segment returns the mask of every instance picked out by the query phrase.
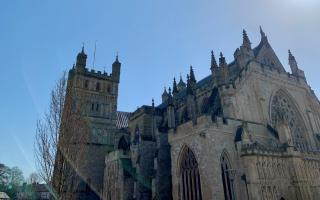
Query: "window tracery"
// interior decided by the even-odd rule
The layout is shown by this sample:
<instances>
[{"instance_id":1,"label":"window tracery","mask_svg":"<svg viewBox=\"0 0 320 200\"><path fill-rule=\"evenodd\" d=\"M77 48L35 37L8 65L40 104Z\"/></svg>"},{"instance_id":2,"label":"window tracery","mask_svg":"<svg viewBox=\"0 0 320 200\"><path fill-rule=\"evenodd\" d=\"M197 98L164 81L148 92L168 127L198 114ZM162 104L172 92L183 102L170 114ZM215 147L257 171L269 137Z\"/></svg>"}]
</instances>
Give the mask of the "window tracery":
<instances>
[{"instance_id":1,"label":"window tracery","mask_svg":"<svg viewBox=\"0 0 320 200\"><path fill-rule=\"evenodd\" d=\"M221 157L221 172L223 185L225 200L231 200L235 199L234 190L234 183L233 185L234 173L235 172L232 168L229 161L227 154L224 152Z\"/></svg>"},{"instance_id":2,"label":"window tracery","mask_svg":"<svg viewBox=\"0 0 320 200\"><path fill-rule=\"evenodd\" d=\"M274 127L275 127L281 122L286 122L288 125L291 133L293 145L301 151L305 151L308 150L308 145L306 135L306 129L302 119L296 107L285 93L281 91L278 91L273 98L271 104L271 120Z\"/></svg>"},{"instance_id":3,"label":"window tracery","mask_svg":"<svg viewBox=\"0 0 320 200\"><path fill-rule=\"evenodd\" d=\"M181 160L180 160L179 181L179 199L184 200L202 200L201 187L200 177L198 165L196 158L193 152L187 147L185 147L182 153Z\"/></svg>"}]
</instances>

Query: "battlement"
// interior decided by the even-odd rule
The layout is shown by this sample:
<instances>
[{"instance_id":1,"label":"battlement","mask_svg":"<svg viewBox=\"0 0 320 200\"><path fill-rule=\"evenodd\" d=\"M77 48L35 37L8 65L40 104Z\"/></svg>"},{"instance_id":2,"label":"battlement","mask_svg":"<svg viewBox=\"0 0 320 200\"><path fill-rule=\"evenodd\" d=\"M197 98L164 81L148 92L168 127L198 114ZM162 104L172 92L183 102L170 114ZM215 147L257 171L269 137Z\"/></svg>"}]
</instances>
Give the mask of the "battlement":
<instances>
[{"instance_id":1,"label":"battlement","mask_svg":"<svg viewBox=\"0 0 320 200\"><path fill-rule=\"evenodd\" d=\"M86 75L95 77L101 79L112 79L112 74L108 74L107 72L103 72L103 73L100 71L99 70L97 71L93 69L90 69L90 70L87 68L85 68L85 73Z\"/></svg>"},{"instance_id":2,"label":"battlement","mask_svg":"<svg viewBox=\"0 0 320 200\"><path fill-rule=\"evenodd\" d=\"M84 47L82 47L82 51L77 55L76 63L70 71L71 72L76 72L77 74L81 74L85 76L89 76L100 79L104 80L108 80L119 83L120 77L120 72L121 64L119 61L118 56L116 56L116 58L112 65L112 72L113 73L109 74L104 71L103 73L99 70L97 71L93 69L89 69L86 64L87 62L87 56L84 51Z\"/></svg>"}]
</instances>

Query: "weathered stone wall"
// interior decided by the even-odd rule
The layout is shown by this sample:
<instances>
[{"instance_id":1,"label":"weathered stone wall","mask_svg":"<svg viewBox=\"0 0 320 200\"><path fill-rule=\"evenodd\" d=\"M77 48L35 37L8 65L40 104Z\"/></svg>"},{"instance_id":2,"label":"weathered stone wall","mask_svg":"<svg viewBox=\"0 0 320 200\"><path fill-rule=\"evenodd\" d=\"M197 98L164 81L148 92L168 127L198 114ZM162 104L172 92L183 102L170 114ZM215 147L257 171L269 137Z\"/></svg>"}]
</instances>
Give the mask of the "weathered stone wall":
<instances>
[{"instance_id":1,"label":"weathered stone wall","mask_svg":"<svg viewBox=\"0 0 320 200\"><path fill-rule=\"evenodd\" d=\"M279 73L278 71L272 70L256 62L251 62L248 66L247 71L243 72L243 79L236 80L236 88L232 88L224 89L221 91L223 99L225 113L227 117L230 117L247 121L262 123L268 123L272 125L270 113L270 104L275 93L280 90L284 90L293 101L303 119L304 124L307 128L307 132L312 148L316 149L315 136L314 134L319 132L318 125L320 122L315 112L309 110L318 110L320 106L314 96L313 96L309 87L303 80L299 80L295 77L293 77L286 73Z\"/></svg>"},{"instance_id":2,"label":"weathered stone wall","mask_svg":"<svg viewBox=\"0 0 320 200\"><path fill-rule=\"evenodd\" d=\"M173 199L178 199L179 175L179 164L181 153L185 146L191 149L195 155L198 163L200 173L202 196L203 199L224 199L224 195L222 181L220 164L222 152L227 154L232 168L235 172L234 181L234 188L237 199L247 199L247 195L252 199L280 199L281 196L287 199L316 199L315 195L319 193L319 174L320 165L319 155L316 153L305 154L292 149L282 150L271 146L280 144L268 131L267 127L262 124L248 123L249 143L256 141L269 149L258 150L253 150L251 155L246 152L235 142L236 130L243 122L236 120L227 120L225 125L220 117L216 122L212 122L210 116L203 116L198 118L196 125L191 122L186 123L180 126L176 130L170 130L169 135L169 143L171 144L172 174L172 190ZM246 182L240 177L245 175L247 183L248 193L246 191Z\"/></svg>"},{"instance_id":3,"label":"weathered stone wall","mask_svg":"<svg viewBox=\"0 0 320 200\"><path fill-rule=\"evenodd\" d=\"M130 164L131 162L128 152L120 150L115 151L111 152L106 156L105 163L106 165L104 173L104 184L103 199L122 200L128 200L132 199L133 189L134 175Z\"/></svg>"},{"instance_id":4,"label":"weathered stone wall","mask_svg":"<svg viewBox=\"0 0 320 200\"><path fill-rule=\"evenodd\" d=\"M202 199L224 199L223 189L221 176L220 161L221 154L224 152L228 153L232 168L242 171L238 163L237 153L234 142L235 132L236 128L242 123L238 121L233 121L225 125L219 117L217 123L212 122L210 116L203 116L198 118L197 125L195 125L191 122L186 123L178 127L176 131L172 130L169 133L169 142L171 146L171 153L172 167L171 171L172 175L172 189L173 199L178 199L178 180L179 158L181 151L185 145L191 149L195 155L199 166L201 185L202 195ZM241 185L239 175L236 178L236 189L244 191L243 185ZM239 199L243 199L244 193L238 193Z\"/></svg>"}]
</instances>

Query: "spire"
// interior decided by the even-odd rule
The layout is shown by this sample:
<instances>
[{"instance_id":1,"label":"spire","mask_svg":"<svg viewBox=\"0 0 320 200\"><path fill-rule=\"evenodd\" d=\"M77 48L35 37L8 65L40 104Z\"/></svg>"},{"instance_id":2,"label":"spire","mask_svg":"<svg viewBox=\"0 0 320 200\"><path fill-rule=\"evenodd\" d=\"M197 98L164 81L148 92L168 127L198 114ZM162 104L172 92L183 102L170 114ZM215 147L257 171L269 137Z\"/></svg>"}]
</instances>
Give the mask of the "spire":
<instances>
[{"instance_id":1,"label":"spire","mask_svg":"<svg viewBox=\"0 0 320 200\"><path fill-rule=\"evenodd\" d=\"M84 54L85 54L84 51L84 44L83 44L81 53Z\"/></svg>"},{"instance_id":2,"label":"spire","mask_svg":"<svg viewBox=\"0 0 320 200\"><path fill-rule=\"evenodd\" d=\"M191 84L191 80L188 74L187 77L187 92L186 90L187 95L190 95L188 94L193 95L192 85Z\"/></svg>"},{"instance_id":3,"label":"spire","mask_svg":"<svg viewBox=\"0 0 320 200\"><path fill-rule=\"evenodd\" d=\"M195 84L196 82L196 81L195 77L194 72L191 64L190 69L190 82L191 84Z\"/></svg>"},{"instance_id":4,"label":"spire","mask_svg":"<svg viewBox=\"0 0 320 200\"><path fill-rule=\"evenodd\" d=\"M243 42L242 46L247 48L250 49L251 49L251 43L245 29L243 31Z\"/></svg>"},{"instance_id":5,"label":"spire","mask_svg":"<svg viewBox=\"0 0 320 200\"><path fill-rule=\"evenodd\" d=\"M296 61L295 60L295 58L292 54L290 48L288 51L289 57L289 61L292 60Z\"/></svg>"},{"instance_id":6,"label":"spire","mask_svg":"<svg viewBox=\"0 0 320 200\"><path fill-rule=\"evenodd\" d=\"M220 52L219 65L220 67L224 67L227 66L226 60L222 53L223 52Z\"/></svg>"},{"instance_id":7,"label":"spire","mask_svg":"<svg viewBox=\"0 0 320 200\"><path fill-rule=\"evenodd\" d=\"M288 58L289 60L289 64L293 75L294 74L298 74L299 68L297 62L295 58L292 54L290 50L288 50L289 58Z\"/></svg>"},{"instance_id":8,"label":"spire","mask_svg":"<svg viewBox=\"0 0 320 200\"><path fill-rule=\"evenodd\" d=\"M213 69L218 67L214 54L213 50L212 52L211 50L211 70L213 70Z\"/></svg>"},{"instance_id":9,"label":"spire","mask_svg":"<svg viewBox=\"0 0 320 200\"><path fill-rule=\"evenodd\" d=\"M176 80L174 76L173 85L173 92L171 93L175 94L179 92L178 91Z\"/></svg>"},{"instance_id":10,"label":"spire","mask_svg":"<svg viewBox=\"0 0 320 200\"><path fill-rule=\"evenodd\" d=\"M260 28L261 40L261 42L266 42L264 43L268 42L267 36L266 35L262 29L261 25L259 28Z\"/></svg>"}]
</instances>

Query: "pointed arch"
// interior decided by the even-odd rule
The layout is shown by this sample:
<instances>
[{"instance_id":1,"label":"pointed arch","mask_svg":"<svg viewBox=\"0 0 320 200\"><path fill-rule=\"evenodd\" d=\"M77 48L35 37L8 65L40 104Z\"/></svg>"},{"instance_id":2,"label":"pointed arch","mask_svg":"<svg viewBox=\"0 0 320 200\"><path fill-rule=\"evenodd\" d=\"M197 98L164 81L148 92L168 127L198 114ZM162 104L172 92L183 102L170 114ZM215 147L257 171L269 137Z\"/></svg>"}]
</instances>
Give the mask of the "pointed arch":
<instances>
[{"instance_id":1,"label":"pointed arch","mask_svg":"<svg viewBox=\"0 0 320 200\"><path fill-rule=\"evenodd\" d=\"M223 186L223 188L225 200L231 200L235 199L234 184L234 179L235 171L232 167L230 162L228 154L226 150L224 150L221 155L220 160L221 174Z\"/></svg>"},{"instance_id":2,"label":"pointed arch","mask_svg":"<svg viewBox=\"0 0 320 200\"><path fill-rule=\"evenodd\" d=\"M127 141L124 136L121 136L121 137L118 143L118 149L123 149L121 150L125 151L129 150L130 146L128 142Z\"/></svg>"},{"instance_id":3,"label":"pointed arch","mask_svg":"<svg viewBox=\"0 0 320 200\"><path fill-rule=\"evenodd\" d=\"M270 100L270 108L269 112L271 124L275 129L280 122L286 122L290 130L292 141L294 146L301 151L305 151L309 149L307 134L307 130L302 116L298 106L297 105L294 100L291 96L287 91L283 89L279 89L279 90L275 92L272 96Z\"/></svg>"},{"instance_id":4,"label":"pointed arch","mask_svg":"<svg viewBox=\"0 0 320 200\"><path fill-rule=\"evenodd\" d=\"M184 145L180 153L178 167L178 173L179 183L178 187L179 195L179 199L184 200L202 200L201 186L200 175L197 161L195 155L191 149L188 146Z\"/></svg>"}]
</instances>

